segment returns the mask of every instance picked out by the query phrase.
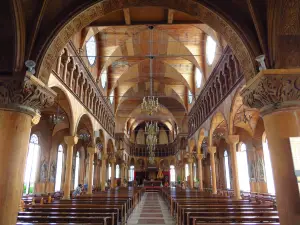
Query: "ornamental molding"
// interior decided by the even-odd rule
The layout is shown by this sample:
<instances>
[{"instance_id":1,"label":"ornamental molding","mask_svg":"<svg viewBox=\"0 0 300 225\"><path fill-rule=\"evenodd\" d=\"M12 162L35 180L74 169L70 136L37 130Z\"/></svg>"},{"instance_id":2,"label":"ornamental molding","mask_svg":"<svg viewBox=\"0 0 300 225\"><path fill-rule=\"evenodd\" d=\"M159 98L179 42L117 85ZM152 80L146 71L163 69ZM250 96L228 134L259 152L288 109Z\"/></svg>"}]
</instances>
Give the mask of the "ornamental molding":
<instances>
[{"instance_id":1,"label":"ornamental molding","mask_svg":"<svg viewBox=\"0 0 300 225\"><path fill-rule=\"evenodd\" d=\"M133 7L154 6L168 8L183 12L195 17L204 23L208 24L213 29L222 35L232 49L241 66L242 72L248 80L256 73L256 66L253 55L254 55L250 45L248 40L242 38L243 34L231 21L204 5L192 0L168 0L162 1L154 0L146 0L142 1L134 0L108 0L104 1L101 1L89 6L88 8L84 9L64 24L59 24L56 33L51 38L51 40L47 48L44 44L44 50L43 55L39 55L40 61L39 59L38 73L41 80L47 84L53 64L59 53L68 42L72 36L87 26L96 19L104 16L112 12L126 8Z\"/></svg>"},{"instance_id":2,"label":"ornamental molding","mask_svg":"<svg viewBox=\"0 0 300 225\"><path fill-rule=\"evenodd\" d=\"M243 98L243 104L251 108L259 109L262 115L266 115L279 109L296 106L300 106L300 69L274 69L270 70L264 70L259 73L256 77L249 81L245 88L242 89L241 94Z\"/></svg>"},{"instance_id":3,"label":"ornamental molding","mask_svg":"<svg viewBox=\"0 0 300 225\"><path fill-rule=\"evenodd\" d=\"M0 109L13 111L17 111L25 113L30 115L34 117L36 114L40 114L40 110L47 108L53 105L56 94L53 90L48 87L40 80L28 72L26 72L24 80L16 79L0 79Z\"/></svg>"}]
</instances>

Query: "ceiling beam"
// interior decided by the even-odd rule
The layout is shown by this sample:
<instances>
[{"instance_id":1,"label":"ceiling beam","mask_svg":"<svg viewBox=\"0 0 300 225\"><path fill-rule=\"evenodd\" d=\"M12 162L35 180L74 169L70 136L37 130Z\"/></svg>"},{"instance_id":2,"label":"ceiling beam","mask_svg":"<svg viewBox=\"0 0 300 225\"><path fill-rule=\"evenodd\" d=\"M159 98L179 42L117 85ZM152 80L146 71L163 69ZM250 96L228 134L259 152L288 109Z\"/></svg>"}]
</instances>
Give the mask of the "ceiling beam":
<instances>
[{"instance_id":1,"label":"ceiling beam","mask_svg":"<svg viewBox=\"0 0 300 225\"><path fill-rule=\"evenodd\" d=\"M95 21L90 24L89 27L109 27L107 26L114 27L122 27L126 26L126 27L130 26L131 28L135 26L148 25L171 25L169 26L176 25L180 25L203 24L201 21L196 20L193 20L189 21L178 21L171 23L173 24L168 24L164 21L148 21L132 22L132 20L130 25L127 25L121 22L110 23L99 21Z\"/></svg>"},{"instance_id":2,"label":"ceiling beam","mask_svg":"<svg viewBox=\"0 0 300 225\"><path fill-rule=\"evenodd\" d=\"M174 15L174 10L172 9L168 9L168 24L172 24L173 23Z\"/></svg>"},{"instance_id":3,"label":"ceiling beam","mask_svg":"<svg viewBox=\"0 0 300 225\"><path fill-rule=\"evenodd\" d=\"M123 10L124 14L125 22L126 25L131 25L131 20L129 8L124 8Z\"/></svg>"}]
</instances>

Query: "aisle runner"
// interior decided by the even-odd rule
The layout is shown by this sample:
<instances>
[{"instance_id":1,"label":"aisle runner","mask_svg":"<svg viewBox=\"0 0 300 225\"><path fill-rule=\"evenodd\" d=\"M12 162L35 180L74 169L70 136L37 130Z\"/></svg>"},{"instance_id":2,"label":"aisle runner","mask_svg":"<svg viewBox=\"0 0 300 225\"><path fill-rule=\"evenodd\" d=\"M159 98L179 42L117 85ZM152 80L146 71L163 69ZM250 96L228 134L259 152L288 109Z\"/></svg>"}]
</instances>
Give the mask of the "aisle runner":
<instances>
[{"instance_id":1,"label":"aisle runner","mask_svg":"<svg viewBox=\"0 0 300 225\"><path fill-rule=\"evenodd\" d=\"M142 200L139 204L134 210L129 219L127 224L130 225L137 224L141 225L146 224L160 224L175 225L175 221L171 216L165 203L161 198L159 194L154 192L155 193L145 193Z\"/></svg>"}]
</instances>

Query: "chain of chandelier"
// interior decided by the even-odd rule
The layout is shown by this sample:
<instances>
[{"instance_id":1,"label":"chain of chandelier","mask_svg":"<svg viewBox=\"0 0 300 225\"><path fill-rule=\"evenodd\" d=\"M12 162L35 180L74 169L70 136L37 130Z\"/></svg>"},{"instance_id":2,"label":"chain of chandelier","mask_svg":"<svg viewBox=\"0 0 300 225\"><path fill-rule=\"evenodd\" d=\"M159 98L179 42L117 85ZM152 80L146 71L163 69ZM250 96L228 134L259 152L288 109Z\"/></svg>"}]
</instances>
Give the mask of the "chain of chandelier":
<instances>
[{"instance_id":1,"label":"chain of chandelier","mask_svg":"<svg viewBox=\"0 0 300 225\"><path fill-rule=\"evenodd\" d=\"M158 99L157 97L153 96L153 58L154 60L153 51L153 31L154 27L153 26L149 26L149 32L150 36L149 45L149 55L150 69L149 73L150 81L150 95L143 98L143 101L141 105L141 111L146 113L150 116L155 112L157 112L159 108L159 104ZM145 133L147 135L146 140L146 144L149 151L149 161L152 165L153 164L155 160L155 153L154 151L157 144L157 137L159 130L159 128L157 122L150 121L152 122L146 122Z\"/></svg>"}]
</instances>

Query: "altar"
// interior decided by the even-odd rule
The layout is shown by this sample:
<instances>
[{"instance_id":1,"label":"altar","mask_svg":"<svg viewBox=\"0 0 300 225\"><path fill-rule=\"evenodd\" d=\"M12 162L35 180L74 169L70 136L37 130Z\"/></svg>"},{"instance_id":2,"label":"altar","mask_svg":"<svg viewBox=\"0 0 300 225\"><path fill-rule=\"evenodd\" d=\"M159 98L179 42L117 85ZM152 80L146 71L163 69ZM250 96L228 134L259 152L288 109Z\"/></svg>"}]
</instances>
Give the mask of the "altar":
<instances>
[{"instance_id":1,"label":"altar","mask_svg":"<svg viewBox=\"0 0 300 225\"><path fill-rule=\"evenodd\" d=\"M144 181L144 188L146 192L149 191L153 192L154 191L160 191L162 187L162 181L156 180L154 181Z\"/></svg>"}]
</instances>

